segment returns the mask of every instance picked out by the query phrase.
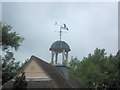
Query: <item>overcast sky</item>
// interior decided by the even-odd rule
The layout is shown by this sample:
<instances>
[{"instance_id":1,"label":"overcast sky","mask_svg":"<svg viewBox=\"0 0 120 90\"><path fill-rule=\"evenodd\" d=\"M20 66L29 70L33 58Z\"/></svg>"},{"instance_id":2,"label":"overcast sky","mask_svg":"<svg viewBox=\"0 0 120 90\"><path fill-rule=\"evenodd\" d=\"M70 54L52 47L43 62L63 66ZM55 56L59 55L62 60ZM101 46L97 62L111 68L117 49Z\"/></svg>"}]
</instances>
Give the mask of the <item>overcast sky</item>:
<instances>
[{"instance_id":1,"label":"overcast sky","mask_svg":"<svg viewBox=\"0 0 120 90\"><path fill-rule=\"evenodd\" d=\"M68 26L69 30L67 33L63 33L62 36L62 40L68 43L71 49L69 53L69 61L71 57L72 56L76 56L81 60L89 54L94 52L95 48L105 49L108 54L113 54L113 55L117 52L118 48L118 9L117 2L111 3L110 2L106 3L87 3L89 2L81 3L83 2L75 3L64 3L66 2L60 3L53 3L55 2L46 3L38 2L40 3L26 2L28 3L23 2L23 3L18 2L18 3L9 2L5 3L5 1L2 5L2 20L4 23L12 25L13 28L12 31L15 31L20 34L20 36L24 37L25 39L22 44L22 46L15 53L15 57L17 61L24 61L34 55L48 62L50 62L51 58L51 53L49 49L52 43L58 40L59 40L59 33L54 31L59 31L59 27L54 25L55 22L59 22L57 23L61 24L65 23ZM60 54L59 57L59 61L60 63L61 56Z\"/></svg>"}]
</instances>

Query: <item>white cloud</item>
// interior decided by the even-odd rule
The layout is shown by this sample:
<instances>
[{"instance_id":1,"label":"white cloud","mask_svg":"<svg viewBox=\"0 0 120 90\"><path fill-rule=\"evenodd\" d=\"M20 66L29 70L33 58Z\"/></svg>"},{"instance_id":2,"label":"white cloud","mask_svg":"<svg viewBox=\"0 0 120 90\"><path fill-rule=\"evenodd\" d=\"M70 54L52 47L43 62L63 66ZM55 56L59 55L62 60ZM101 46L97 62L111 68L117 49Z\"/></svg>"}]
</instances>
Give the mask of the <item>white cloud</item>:
<instances>
[{"instance_id":1,"label":"white cloud","mask_svg":"<svg viewBox=\"0 0 120 90\"><path fill-rule=\"evenodd\" d=\"M16 52L15 57L19 60L23 61L27 58L31 58L29 57L34 54L41 58L42 58L47 61L50 61L51 54L49 50L50 46L54 41L59 40L59 33L53 32L59 30L59 27L54 26L54 22L56 21L61 24L66 23L69 28L69 30L67 33L63 33L62 39L67 42L70 46L71 47L71 51L69 55L69 60L71 56L76 56L81 59L85 56L89 55L88 54L93 52L95 48L105 48L109 54L110 53L115 54L117 50L118 44L117 40L118 40L117 35L118 31L117 20L118 20L117 13L117 3L3 3L3 22L5 22L8 24L13 25L13 29L25 38L25 40L19 50Z\"/></svg>"}]
</instances>

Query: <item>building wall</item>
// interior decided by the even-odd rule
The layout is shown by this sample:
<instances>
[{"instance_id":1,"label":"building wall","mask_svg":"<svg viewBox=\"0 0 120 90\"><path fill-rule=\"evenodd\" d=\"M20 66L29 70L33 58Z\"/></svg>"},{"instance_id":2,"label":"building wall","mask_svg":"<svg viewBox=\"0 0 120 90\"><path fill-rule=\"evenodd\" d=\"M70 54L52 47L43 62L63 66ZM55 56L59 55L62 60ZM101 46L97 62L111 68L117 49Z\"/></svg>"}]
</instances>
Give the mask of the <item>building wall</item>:
<instances>
[{"instance_id":1,"label":"building wall","mask_svg":"<svg viewBox=\"0 0 120 90\"><path fill-rule=\"evenodd\" d=\"M26 79L37 79L37 78L41 79L45 78L49 78L49 77L41 67L37 64L35 60L33 60L25 67L24 71L26 76ZM19 76L22 74L18 75Z\"/></svg>"}]
</instances>

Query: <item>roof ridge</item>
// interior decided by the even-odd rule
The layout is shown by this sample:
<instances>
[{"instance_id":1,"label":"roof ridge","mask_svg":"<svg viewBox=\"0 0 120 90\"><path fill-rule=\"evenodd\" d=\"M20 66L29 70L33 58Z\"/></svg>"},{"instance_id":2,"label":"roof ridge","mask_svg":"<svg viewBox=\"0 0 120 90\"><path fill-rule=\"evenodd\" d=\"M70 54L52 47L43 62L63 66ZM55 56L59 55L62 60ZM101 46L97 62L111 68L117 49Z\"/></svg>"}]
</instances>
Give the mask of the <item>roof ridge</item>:
<instances>
[{"instance_id":1,"label":"roof ridge","mask_svg":"<svg viewBox=\"0 0 120 90\"><path fill-rule=\"evenodd\" d=\"M58 85L62 86L60 85L62 84L63 86L63 81L64 83L64 87L67 86L65 87L70 87L71 85L68 81L68 80L63 77L59 71L58 68L44 61L37 57L33 56L32 58L36 58L37 59L36 62L37 60L40 65L49 76L57 83L58 83ZM40 62L39 63L39 61L40 61ZM51 72L51 70L52 70L52 71ZM58 82L58 81L59 81L60 82Z\"/></svg>"},{"instance_id":2,"label":"roof ridge","mask_svg":"<svg viewBox=\"0 0 120 90\"><path fill-rule=\"evenodd\" d=\"M78 80L77 78L74 78L74 76L73 77L71 77L71 74L69 80L65 79L60 73L58 69L58 68L52 65L47 62L46 62L39 58L33 55L31 57L27 63L21 68L21 70L26 67L32 60L35 60L37 64L46 72L46 74L48 74L52 80L51 80L52 81L52 84L50 84L51 82L46 82L49 83L49 85L52 85L52 87L57 87L57 88L78 88L81 87L82 88L82 87L86 87L82 84L80 80ZM8 87L12 87L13 84L13 82L11 81L10 82L7 82L7 84L6 85L4 85L4 87L7 87L8 84ZM44 85L44 82L33 82L34 84L37 84L39 88L39 84ZM29 87L31 87L32 84L30 84L31 82L29 82L30 85ZM21 73L20 70L19 73ZM50 88L51 86L49 86ZM39 84L36 83L39 83ZM34 85L33 86L34 87ZM16 75L17 76L17 75ZM42 84L43 83L43 84ZM10 84L10 85L9 84ZM47 86L47 85L46 85ZM37 86L36 86L37 87ZM41 87L41 86L40 87Z\"/></svg>"},{"instance_id":3,"label":"roof ridge","mask_svg":"<svg viewBox=\"0 0 120 90\"><path fill-rule=\"evenodd\" d=\"M34 58L36 58L43 62L47 64L48 64L50 63L46 62L43 60L33 55L32 54L31 59Z\"/></svg>"}]
</instances>

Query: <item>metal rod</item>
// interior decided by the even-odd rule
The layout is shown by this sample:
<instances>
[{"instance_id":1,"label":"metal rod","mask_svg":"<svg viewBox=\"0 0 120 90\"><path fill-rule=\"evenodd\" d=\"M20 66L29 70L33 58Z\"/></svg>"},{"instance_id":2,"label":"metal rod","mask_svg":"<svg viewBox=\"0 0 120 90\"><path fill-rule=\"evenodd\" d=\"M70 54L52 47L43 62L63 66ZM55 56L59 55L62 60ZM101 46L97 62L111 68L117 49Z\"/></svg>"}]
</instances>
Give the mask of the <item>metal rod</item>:
<instances>
[{"instance_id":1,"label":"metal rod","mask_svg":"<svg viewBox=\"0 0 120 90\"><path fill-rule=\"evenodd\" d=\"M60 42L61 40L61 32L62 34L61 26L60 28Z\"/></svg>"}]
</instances>

